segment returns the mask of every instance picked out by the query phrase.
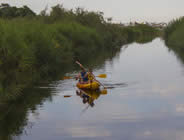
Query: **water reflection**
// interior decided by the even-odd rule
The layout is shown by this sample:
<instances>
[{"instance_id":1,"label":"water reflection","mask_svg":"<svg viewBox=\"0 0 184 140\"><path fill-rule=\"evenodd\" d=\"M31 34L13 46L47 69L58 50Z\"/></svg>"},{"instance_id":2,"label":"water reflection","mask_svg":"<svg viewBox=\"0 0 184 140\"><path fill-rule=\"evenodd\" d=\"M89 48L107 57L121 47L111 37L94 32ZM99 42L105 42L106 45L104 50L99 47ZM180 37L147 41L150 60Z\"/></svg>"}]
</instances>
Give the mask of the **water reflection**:
<instances>
[{"instance_id":1,"label":"water reflection","mask_svg":"<svg viewBox=\"0 0 184 140\"><path fill-rule=\"evenodd\" d=\"M50 89L46 89L34 88L30 90L26 90L28 94L16 101L8 104L1 104L0 109L0 140L12 140L14 136L17 136L23 134L27 135L27 130L32 129L33 123L28 120L29 116L31 113L35 115L33 116L37 116L40 114L37 112L37 108L41 107L45 101L46 100L52 101L52 97L50 93Z\"/></svg>"},{"instance_id":2,"label":"water reflection","mask_svg":"<svg viewBox=\"0 0 184 140\"><path fill-rule=\"evenodd\" d=\"M40 115L40 110L45 102L48 104L54 101L51 99L58 95L61 90L65 92L70 91L73 87L73 86L70 80L68 82L59 80L60 81L54 81L50 84L44 81L33 88L32 85L32 77L27 76L30 74L24 73L22 75L20 71L14 70L4 71L0 68L0 111L1 111L0 116L0 140L7 140L18 139L22 135L27 137L30 134L26 131L30 131L35 124L36 123L32 123L38 119ZM105 60L112 60L115 55L120 52L120 48L116 50L99 52L95 54L91 54L94 56L86 59L83 63L86 64L94 69L98 69L103 67ZM12 98L10 99L20 97L18 96L23 94L21 98L10 103L2 103L4 100L1 95L6 95ZM62 97L70 99L73 95L64 94ZM70 69L68 69L68 72L76 70L78 68L73 67ZM92 99L88 102L93 106ZM34 117L33 122L29 121ZM60 80L63 77L58 76ZM95 57L96 61L92 58ZM8 99L8 97L5 98Z\"/></svg>"},{"instance_id":3,"label":"water reflection","mask_svg":"<svg viewBox=\"0 0 184 140\"><path fill-rule=\"evenodd\" d=\"M169 46L168 45L169 50L173 52L173 53L181 63L181 64L184 68L184 53L183 49L178 47L177 49L177 47Z\"/></svg>"},{"instance_id":4,"label":"water reflection","mask_svg":"<svg viewBox=\"0 0 184 140\"><path fill-rule=\"evenodd\" d=\"M94 107L95 103L94 105L94 101L98 99L100 95L106 95L107 93L107 89L105 89L99 90L101 89L97 90L89 90L80 89L76 90L76 95L80 97L82 100L83 104L84 104L88 103L89 105L87 108L89 107L89 106Z\"/></svg>"},{"instance_id":5,"label":"water reflection","mask_svg":"<svg viewBox=\"0 0 184 140\"><path fill-rule=\"evenodd\" d=\"M128 85L128 83L106 83L104 84L107 89L120 88L127 87Z\"/></svg>"}]
</instances>

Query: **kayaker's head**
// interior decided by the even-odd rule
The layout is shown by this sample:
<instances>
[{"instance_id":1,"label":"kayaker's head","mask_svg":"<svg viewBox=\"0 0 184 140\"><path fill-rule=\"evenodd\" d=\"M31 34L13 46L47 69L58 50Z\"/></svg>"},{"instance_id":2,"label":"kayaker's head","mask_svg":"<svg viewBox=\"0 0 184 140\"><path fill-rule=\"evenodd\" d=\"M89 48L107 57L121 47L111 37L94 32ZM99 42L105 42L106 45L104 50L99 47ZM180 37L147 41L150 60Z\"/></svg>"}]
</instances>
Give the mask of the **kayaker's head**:
<instances>
[{"instance_id":1,"label":"kayaker's head","mask_svg":"<svg viewBox=\"0 0 184 140\"><path fill-rule=\"evenodd\" d=\"M92 69L90 68L87 70L91 73L92 73Z\"/></svg>"}]
</instances>

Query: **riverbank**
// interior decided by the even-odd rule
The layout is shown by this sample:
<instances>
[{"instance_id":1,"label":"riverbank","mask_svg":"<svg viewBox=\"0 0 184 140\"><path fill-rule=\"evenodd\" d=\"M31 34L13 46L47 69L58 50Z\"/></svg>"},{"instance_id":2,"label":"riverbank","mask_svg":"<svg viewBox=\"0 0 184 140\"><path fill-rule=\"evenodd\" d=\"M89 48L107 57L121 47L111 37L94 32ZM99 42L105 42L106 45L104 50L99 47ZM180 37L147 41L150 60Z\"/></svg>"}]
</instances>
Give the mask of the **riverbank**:
<instances>
[{"instance_id":1,"label":"riverbank","mask_svg":"<svg viewBox=\"0 0 184 140\"><path fill-rule=\"evenodd\" d=\"M184 58L183 54L184 50L184 42L183 38L184 34L184 17L180 17L182 18L179 18L170 22L168 25L164 30L164 36L165 42L168 48L175 52L176 55L183 64L184 62Z\"/></svg>"},{"instance_id":2,"label":"riverbank","mask_svg":"<svg viewBox=\"0 0 184 140\"><path fill-rule=\"evenodd\" d=\"M164 38L166 42L166 43L168 46L177 48L184 49L184 42L183 38L184 32L184 17L180 17L182 18L179 18L170 22L166 28L164 30Z\"/></svg>"},{"instance_id":3,"label":"riverbank","mask_svg":"<svg viewBox=\"0 0 184 140\"><path fill-rule=\"evenodd\" d=\"M0 96L2 101L16 100L20 96L22 95L24 89L29 86L40 81L51 80L61 78L62 75L73 67L75 61L78 60L85 64L92 59L95 59L97 55L100 55L106 51L109 52L119 50L122 45L135 41L142 42L152 39L157 36L159 31L152 27L145 25L138 25L131 27L121 27L115 24L106 22L101 12L90 12L79 8L74 11L65 9L60 5L53 7L50 13L46 15L46 11L43 11L38 15L28 9L28 14L10 15L10 13L1 14L0 25ZM11 6L7 7L7 4L5 7L5 13L7 8L11 11ZM144 41L143 37L149 38ZM20 11L18 7L16 10ZM2 7L0 12L2 13Z\"/></svg>"}]
</instances>

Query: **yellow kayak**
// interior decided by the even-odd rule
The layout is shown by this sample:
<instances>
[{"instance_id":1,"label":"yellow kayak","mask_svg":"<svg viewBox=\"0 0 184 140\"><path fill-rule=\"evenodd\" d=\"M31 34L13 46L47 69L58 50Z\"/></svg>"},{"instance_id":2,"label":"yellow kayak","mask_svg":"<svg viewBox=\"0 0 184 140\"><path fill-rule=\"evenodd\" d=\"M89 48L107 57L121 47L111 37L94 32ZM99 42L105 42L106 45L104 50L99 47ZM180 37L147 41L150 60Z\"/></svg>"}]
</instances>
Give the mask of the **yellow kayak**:
<instances>
[{"instance_id":1,"label":"yellow kayak","mask_svg":"<svg viewBox=\"0 0 184 140\"><path fill-rule=\"evenodd\" d=\"M77 85L76 86L80 89L84 89L95 90L99 89L100 85L99 83L94 81L94 82L86 84L77 83Z\"/></svg>"}]
</instances>

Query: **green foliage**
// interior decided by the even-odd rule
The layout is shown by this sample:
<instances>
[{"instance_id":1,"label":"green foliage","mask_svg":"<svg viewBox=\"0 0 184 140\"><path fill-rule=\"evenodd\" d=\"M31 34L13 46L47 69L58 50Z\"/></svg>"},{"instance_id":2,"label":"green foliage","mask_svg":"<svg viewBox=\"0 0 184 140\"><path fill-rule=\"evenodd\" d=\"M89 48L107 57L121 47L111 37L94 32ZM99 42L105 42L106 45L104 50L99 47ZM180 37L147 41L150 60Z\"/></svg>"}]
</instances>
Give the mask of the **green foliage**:
<instances>
[{"instance_id":1,"label":"green foliage","mask_svg":"<svg viewBox=\"0 0 184 140\"><path fill-rule=\"evenodd\" d=\"M114 51L118 51L122 45L138 39L142 36L155 35L157 31L150 27L142 25L133 27L121 27L120 25L107 23L104 20L103 13L97 12L89 12L79 8L74 11L64 9L62 5L58 5L52 8L50 14L46 14L46 10L42 11L40 15L36 15L35 18L27 18L26 13L31 13L28 7L24 6L23 9L14 7L5 4L0 7L0 16L5 17L0 20L0 100L13 100L22 95L22 91L29 85L38 81L58 78L57 74L66 72L73 64L77 60L84 62L92 60L94 61L98 54ZM23 11L16 15L10 14L12 9L16 11Z\"/></svg>"},{"instance_id":2,"label":"green foliage","mask_svg":"<svg viewBox=\"0 0 184 140\"><path fill-rule=\"evenodd\" d=\"M0 7L0 17L4 18L8 18L23 17L32 17L36 15L33 11L26 6L20 7L22 8L12 7L8 4L1 4Z\"/></svg>"},{"instance_id":3,"label":"green foliage","mask_svg":"<svg viewBox=\"0 0 184 140\"><path fill-rule=\"evenodd\" d=\"M175 52L176 55L183 64L184 62L184 42L183 38L184 34L184 17L180 17L182 18L179 18L170 22L166 28L164 30L164 34L165 42L169 49Z\"/></svg>"},{"instance_id":4,"label":"green foliage","mask_svg":"<svg viewBox=\"0 0 184 140\"><path fill-rule=\"evenodd\" d=\"M169 23L164 30L164 37L167 42L168 40L170 35L177 29L183 26L184 21L184 17L183 17L173 20L170 22Z\"/></svg>"},{"instance_id":5,"label":"green foliage","mask_svg":"<svg viewBox=\"0 0 184 140\"><path fill-rule=\"evenodd\" d=\"M183 38L184 34L184 17L181 17L181 18L171 21L165 29L164 31L164 35L166 42L166 44L170 47L177 47L181 49L183 48L184 50L184 42Z\"/></svg>"},{"instance_id":6,"label":"green foliage","mask_svg":"<svg viewBox=\"0 0 184 140\"><path fill-rule=\"evenodd\" d=\"M139 43L146 43L144 42L150 41L154 38L158 36L159 36L160 31L157 29L153 27L143 24L139 24L137 25L128 27L127 29L128 37L129 35L129 40L130 42L134 40Z\"/></svg>"}]
</instances>

